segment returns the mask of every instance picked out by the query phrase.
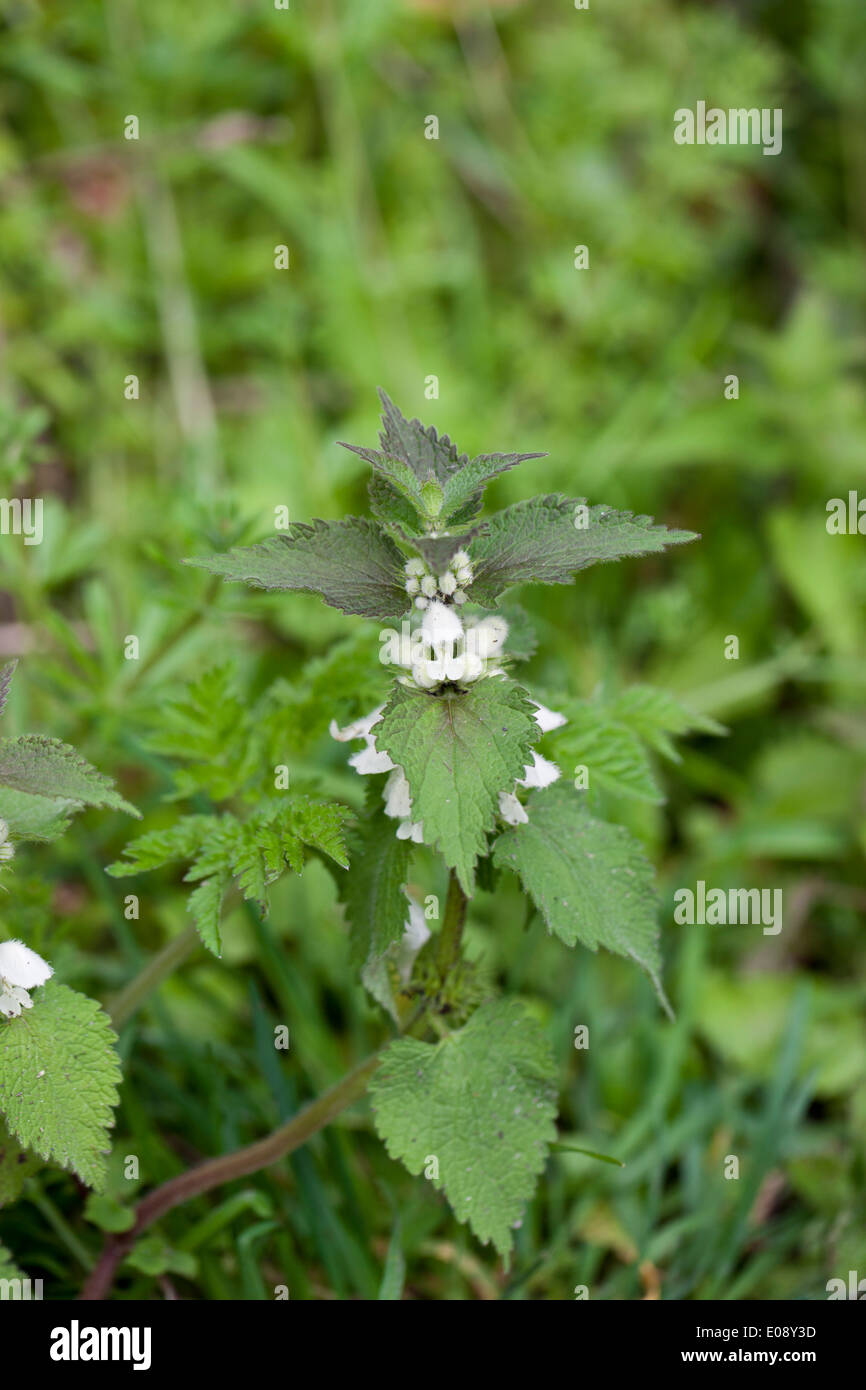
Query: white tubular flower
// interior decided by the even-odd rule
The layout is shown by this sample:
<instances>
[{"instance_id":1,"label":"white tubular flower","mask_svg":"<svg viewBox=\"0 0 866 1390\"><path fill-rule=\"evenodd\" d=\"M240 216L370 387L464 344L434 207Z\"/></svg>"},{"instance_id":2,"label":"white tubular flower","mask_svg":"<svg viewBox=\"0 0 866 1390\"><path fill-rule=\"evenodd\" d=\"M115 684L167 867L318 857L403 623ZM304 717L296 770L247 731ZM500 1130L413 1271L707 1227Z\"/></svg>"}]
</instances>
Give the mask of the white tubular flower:
<instances>
[{"instance_id":1,"label":"white tubular flower","mask_svg":"<svg viewBox=\"0 0 866 1390\"><path fill-rule=\"evenodd\" d=\"M430 660L422 657L414 662L411 669L411 676L417 686L422 689L431 690L445 678L442 663L437 660Z\"/></svg>"},{"instance_id":2,"label":"white tubular flower","mask_svg":"<svg viewBox=\"0 0 866 1390\"><path fill-rule=\"evenodd\" d=\"M555 764L533 750L532 755L534 761L532 767L525 767L525 779L519 779L517 784L526 788L542 788L548 786L559 778L561 774L560 770Z\"/></svg>"},{"instance_id":3,"label":"white tubular flower","mask_svg":"<svg viewBox=\"0 0 866 1390\"><path fill-rule=\"evenodd\" d=\"M449 646L461 639L464 634L463 624L460 618L451 607L437 601L430 604L422 621L421 630L424 637L437 652L444 646Z\"/></svg>"},{"instance_id":4,"label":"white tubular flower","mask_svg":"<svg viewBox=\"0 0 866 1390\"><path fill-rule=\"evenodd\" d=\"M384 792L385 800L384 809L387 816L391 818L403 820L411 815L411 798L409 784L401 767L396 767L391 773L385 786Z\"/></svg>"},{"instance_id":5,"label":"white tubular flower","mask_svg":"<svg viewBox=\"0 0 866 1390\"><path fill-rule=\"evenodd\" d=\"M484 660L497 656L502 652L508 633L508 624L504 618L490 615L475 624L467 631L467 648L475 652Z\"/></svg>"},{"instance_id":6,"label":"white tubular flower","mask_svg":"<svg viewBox=\"0 0 866 1390\"><path fill-rule=\"evenodd\" d=\"M429 600L425 597L419 596L415 598L415 607L422 610L427 608Z\"/></svg>"},{"instance_id":7,"label":"white tubular flower","mask_svg":"<svg viewBox=\"0 0 866 1390\"><path fill-rule=\"evenodd\" d=\"M368 735L365 740L365 748L349 758L349 765L361 775L377 774L392 771L396 766L386 752L377 750L374 736Z\"/></svg>"},{"instance_id":8,"label":"white tubular flower","mask_svg":"<svg viewBox=\"0 0 866 1390\"><path fill-rule=\"evenodd\" d=\"M514 793L499 792L499 811L502 818L510 825L514 826L528 822L527 812Z\"/></svg>"},{"instance_id":9,"label":"white tubular flower","mask_svg":"<svg viewBox=\"0 0 866 1390\"><path fill-rule=\"evenodd\" d=\"M404 570L407 576L419 578L425 574L426 568L424 561L418 556L407 561L404 567Z\"/></svg>"},{"instance_id":10,"label":"white tubular flower","mask_svg":"<svg viewBox=\"0 0 866 1390\"><path fill-rule=\"evenodd\" d=\"M37 954L18 940L11 940L0 944L0 1013L7 1018L20 1016L22 1009L32 1008L32 1002L27 991L45 983L53 974L53 969Z\"/></svg>"},{"instance_id":11,"label":"white tubular flower","mask_svg":"<svg viewBox=\"0 0 866 1390\"><path fill-rule=\"evenodd\" d=\"M457 551L451 556L450 567L455 571L462 569L471 568L469 554L463 549Z\"/></svg>"},{"instance_id":12,"label":"white tubular flower","mask_svg":"<svg viewBox=\"0 0 866 1390\"><path fill-rule=\"evenodd\" d=\"M409 916L404 926L404 934L397 945L394 957L401 984L408 985L417 954L432 935L427 927L423 907L409 898Z\"/></svg>"},{"instance_id":13,"label":"white tubular flower","mask_svg":"<svg viewBox=\"0 0 866 1390\"><path fill-rule=\"evenodd\" d=\"M360 718L342 729L337 726L336 720L331 720L329 730L331 737L338 741L348 741L370 735L372 729L381 719L386 705L382 704L367 715Z\"/></svg>"},{"instance_id":14,"label":"white tubular flower","mask_svg":"<svg viewBox=\"0 0 866 1390\"><path fill-rule=\"evenodd\" d=\"M455 576L458 583L462 585L470 584L475 576L470 566L465 566L455 570Z\"/></svg>"},{"instance_id":15,"label":"white tubular flower","mask_svg":"<svg viewBox=\"0 0 866 1390\"><path fill-rule=\"evenodd\" d=\"M437 589L437 582L435 577L430 574L425 574L421 580L421 588L422 594L428 598L432 598L436 595Z\"/></svg>"},{"instance_id":16,"label":"white tubular flower","mask_svg":"<svg viewBox=\"0 0 866 1390\"><path fill-rule=\"evenodd\" d=\"M420 582L418 578L413 576L408 579L405 584L405 589L408 595L413 596L417 595L420 590Z\"/></svg>"},{"instance_id":17,"label":"white tubular flower","mask_svg":"<svg viewBox=\"0 0 866 1390\"><path fill-rule=\"evenodd\" d=\"M533 717L543 732L549 732L567 723L566 716L548 709L540 703L533 701L536 706L536 711Z\"/></svg>"},{"instance_id":18,"label":"white tubular flower","mask_svg":"<svg viewBox=\"0 0 866 1390\"><path fill-rule=\"evenodd\" d=\"M9 839L9 830L8 825L4 820L0 819L0 862L9 862L14 856L14 847L12 843Z\"/></svg>"},{"instance_id":19,"label":"white tubular flower","mask_svg":"<svg viewBox=\"0 0 866 1390\"><path fill-rule=\"evenodd\" d=\"M454 593L457 587L457 581L453 572L449 571L440 576L438 583L440 592L444 595L450 595Z\"/></svg>"},{"instance_id":20,"label":"white tubular flower","mask_svg":"<svg viewBox=\"0 0 866 1390\"><path fill-rule=\"evenodd\" d=\"M415 843L419 844L423 843L423 823L413 823L411 820L407 819L400 822L395 836L400 840L404 840L409 839Z\"/></svg>"},{"instance_id":21,"label":"white tubular flower","mask_svg":"<svg viewBox=\"0 0 866 1390\"><path fill-rule=\"evenodd\" d=\"M467 596L462 589L457 589L453 595L454 603L460 605L464 604L467 600Z\"/></svg>"}]
</instances>

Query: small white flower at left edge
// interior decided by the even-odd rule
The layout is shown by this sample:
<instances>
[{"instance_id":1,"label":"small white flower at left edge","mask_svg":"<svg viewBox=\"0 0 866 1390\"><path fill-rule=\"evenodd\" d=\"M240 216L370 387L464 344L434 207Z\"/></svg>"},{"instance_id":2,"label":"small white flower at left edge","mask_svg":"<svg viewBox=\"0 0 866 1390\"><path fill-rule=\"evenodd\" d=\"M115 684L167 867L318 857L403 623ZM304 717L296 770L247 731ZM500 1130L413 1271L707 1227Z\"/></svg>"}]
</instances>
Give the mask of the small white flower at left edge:
<instances>
[{"instance_id":1,"label":"small white flower at left edge","mask_svg":"<svg viewBox=\"0 0 866 1390\"><path fill-rule=\"evenodd\" d=\"M32 1002L27 991L43 984L53 975L53 968L35 952L16 939L0 943L0 1013L8 1018L20 1016L23 1008L32 1008Z\"/></svg>"},{"instance_id":2,"label":"small white flower at left edge","mask_svg":"<svg viewBox=\"0 0 866 1390\"><path fill-rule=\"evenodd\" d=\"M528 823L528 816L526 810L515 794L506 792L499 792L499 811L501 816L506 823L513 826Z\"/></svg>"},{"instance_id":3,"label":"small white flower at left edge","mask_svg":"<svg viewBox=\"0 0 866 1390\"><path fill-rule=\"evenodd\" d=\"M528 788L543 788L549 786L560 777L561 773L558 766L533 750L532 755L534 761L532 767L526 766L524 770L526 775L524 779L518 779L518 785Z\"/></svg>"},{"instance_id":4,"label":"small white flower at left edge","mask_svg":"<svg viewBox=\"0 0 866 1390\"><path fill-rule=\"evenodd\" d=\"M430 938L431 933L427 926L423 908L409 897L409 915L404 925L404 933L397 946L395 953L395 962L401 982L404 986L409 983L416 956Z\"/></svg>"},{"instance_id":5,"label":"small white flower at left edge","mask_svg":"<svg viewBox=\"0 0 866 1390\"><path fill-rule=\"evenodd\" d=\"M365 745L364 749L352 755L349 760L349 766L353 767L360 775L366 775L392 771L395 765L386 752L377 750L374 735L370 732L381 719L385 706L381 705L371 712L341 730L333 719L329 727L330 736L340 742L363 738Z\"/></svg>"}]
</instances>

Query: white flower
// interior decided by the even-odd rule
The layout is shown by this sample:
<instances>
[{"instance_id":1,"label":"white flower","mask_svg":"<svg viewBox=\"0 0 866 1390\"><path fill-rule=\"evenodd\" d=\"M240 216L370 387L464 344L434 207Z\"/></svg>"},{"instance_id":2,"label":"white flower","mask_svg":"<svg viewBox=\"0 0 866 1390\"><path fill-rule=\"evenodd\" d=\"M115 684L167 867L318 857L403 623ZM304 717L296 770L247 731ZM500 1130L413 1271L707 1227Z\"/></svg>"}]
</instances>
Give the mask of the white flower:
<instances>
[{"instance_id":1,"label":"white flower","mask_svg":"<svg viewBox=\"0 0 866 1390\"><path fill-rule=\"evenodd\" d=\"M418 595L420 588L420 580L416 577L410 577L405 584L405 589L408 595L413 596Z\"/></svg>"},{"instance_id":2,"label":"white flower","mask_svg":"<svg viewBox=\"0 0 866 1390\"><path fill-rule=\"evenodd\" d=\"M400 822L395 836L400 840L410 839L416 843L423 844L423 823L413 823L411 820L407 819Z\"/></svg>"},{"instance_id":3,"label":"white flower","mask_svg":"<svg viewBox=\"0 0 866 1390\"><path fill-rule=\"evenodd\" d=\"M349 766L353 767L360 775L367 775L388 772L394 769L395 765L386 752L377 750L374 736L368 735L365 739L365 748L349 758Z\"/></svg>"},{"instance_id":4,"label":"white flower","mask_svg":"<svg viewBox=\"0 0 866 1390\"><path fill-rule=\"evenodd\" d=\"M454 593L457 587L457 581L454 574L450 571L448 571L439 577L439 591L445 595L450 595Z\"/></svg>"},{"instance_id":5,"label":"white flower","mask_svg":"<svg viewBox=\"0 0 866 1390\"><path fill-rule=\"evenodd\" d=\"M415 598L415 606L419 609L426 609L429 601L426 597L420 596Z\"/></svg>"},{"instance_id":6,"label":"white flower","mask_svg":"<svg viewBox=\"0 0 866 1390\"><path fill-rule=\"evenodd\" d=\"M508 624L504 618L491 615L474 624L467 632L467 648L485 660L501 653L508 634Z\"/></svg>"},{"instance_id":7,"label":"white flower","mask_svg":"<svg viewBox=\"0 0 866 1390\"><path fill-rule=\"evenodd\" d=\"M385 799L384 811L387 816L397 819L405 819L411 815L411 798L409 784L402 769L398 766L391 773L385 785L384 793Z\"/></svg>"},{"instance_id":8,"label":"white flower","mask_svg":"<svg viewBox=\"0 0 866 1390\"><path fill-rule=\"evenodd\" d=\"M431 933L427 927L423 907L409 898L409 916L404 925L404 934L397 945L395 953L395 962L400 980L404 986L409 983L415 959L419 951L430 938Z\"/></svg>"},{"instance_id":9,"label":"white flower","mask_svg":"<svg viewBox=\"0 0 866 1390\"><path fill-rule=\"evenodd\" d=\"M561 714L550 710L538 702L532 701L536 706L536 712L533 716L543 732L549 732L567 723L567 718Z\"/></svg>"},{"instance_id":10,"label":"white flower","mask_svg":"<svg viewBox=\"0 0 866 1390\"><path fill-rule=\"evenodd\" d=\"M457 569L455 572L456 579L459 584L463 585L471 583L474 577L473 572L470 566L465 566Z\"/></svg>"},{"instance_id":11,"label":"white flower","mask_svg":"<svg viewBox=\"0 0 866 1390\"><path fill-rule=\"evenodd\" d=\"M435 577L431 574L425 574L421 580L421 588L422 594L428 598L433 598L437 591L437 583Z\"/></svg>"},{"instance_id":12,"label":"white flower","mask_svg":"<svg viewBox=\"0 0 866 1390\"><path fill-rule=\"evenodd\" d=\"M461 588L455 591L453 596L454 602L459 605L464 604L467 600L467 596Z\"/></svg>"},{"instance_id":13,"label":"white flower","mask_svg":"<svg viewBox=\"0 0 866 1390\"><path fill-rule=\"evenodd\" d=\"M532 755L534 761L532 767L525 767L526 778L518 780L518 784L526 788L543 788L557 780L561 775L560 770L555 764L533 750Z\"/></svg>"},{"instance_id":14,"label":"white flower","mask_svg":"<svg viewBox=\"0 0 866 1390\"><path fill-rule=\"evenodd\" d=\"M411 577L420 577L424 575L426 571L426 566L423 560L418 556L407 561L404 567L405 573Z\"/></svg>"},{"instance_id":15,"label":"white flower","mask_svg":"<svg viewBox=\"0 0 866 1390\"><path fill-rule=\"evenodd\" d=\"M465 569L470 567L470 559L466 551L461 549L454 553L451 558L450 564L452 569L456 571L460 569Z\"/></svg>"},{"instance_id":16,"label":"white flower","mask_svg":"<svg viewBox=\"0 0 866 1390\"><path fill-rule=\"evenodd\" d=\"M20 1016L23 1008L32 1008L32 1002L27 991L45 983L53 974L53 969L36 953L16 939L0 944L0 1013L8 1018Z\"/></svg>"},{"instance_id":17,"label":"white flower","mask_svg":"<svg viewBox=\"0 0 866 1390\"><path fill-rule=\"evenodd\" d=\"M14 847L12 843L8 838L9 832L8 824L4 820L0 819L0 862L9 862L14 856Z\"/></svg>"},{"instance_id":18,"label":"white flower","mask_svg":"<svg viewBox=\"0 0 866 1390\"><path fill-rule=\"evenodd\" d=\"M515 826L519 824L528 822L528 816L524 807L514 793L499 792L499 809L501 817L509 824Z\"/></svg>"},{"instance_id":19,"label":"white flower","mask_svg":"<svg viewBox=\"0 0 866 1390\"><path fill-rule=\"evenodd\" d=\"M384 703L367 715L360 718L342 729L337 726L336 720L331 720L329 730L331 737L338 741L348 741L369 735L372 729L381 719L385 708Z\"/></svg>"},{"instance_id":20,"label":"white flower","mask_svg":"<svg viewBox=\"0 0 866 1390\"><path fill-rule=\"evenodd\" d=\"M435 600L430 604L423 619L421 629L423 636L437 652L445 645L450 645L462 638L464 634L462 621L453 608Z\"/></svg>"}]
</instances>

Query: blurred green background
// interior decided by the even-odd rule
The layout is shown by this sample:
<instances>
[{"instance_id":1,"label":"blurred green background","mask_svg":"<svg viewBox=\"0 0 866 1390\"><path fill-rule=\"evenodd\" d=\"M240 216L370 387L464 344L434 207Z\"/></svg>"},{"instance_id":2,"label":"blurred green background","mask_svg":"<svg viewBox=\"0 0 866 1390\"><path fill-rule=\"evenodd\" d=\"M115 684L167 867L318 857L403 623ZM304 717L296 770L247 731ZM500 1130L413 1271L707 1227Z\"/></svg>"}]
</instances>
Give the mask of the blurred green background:
<instances>
[{"instance_id":1,"label":"blurred green background","mask_svg":"<svg viewBox=\"0 0 866 1390\"><path fill-rule=\"evenodd\" d=\"M864 539L826 534L826 501L866 487L866 86L866 12L855 0L607 1L577 12L568 0L294 0L286 12L266 0L6 2L0 6L0 491L46 501L43 545L1 540L0 657L22 657L4 732L43 731L76 743L155 824L168 817L169 763L153 744L169 705L213 662L227 663L246 698L360 628L307 596L278 598L209 583L179 560L269 533L278 504L298 520L365 510L365 467L335 440L375 443L378 386L471 451L548 450L492 486L491 505L557 489L699 531L703 539L671 555L590 570L571 588L525 593L541 646L525 677L534 689L603 699L639 681L664 688L729 731L683 741L681 762L663 762L664 806L608 791L605 811L640 835L660 869L662 942L676 1023L666 1022L645 980L623 960L567 951L525 919L514 885L475 901L468 943L502 989L520 993L544 1021L561 1065L563 1139L624 1159L625 1169L556 1151L522 1224L509 1273L455 1223L442 1199L387 1158L361 1106L283 1165L172 1213L118 1285L117 1297L270 1298L277 1283L301 1299L377 1298L390 1248L386 1297L568 1299L580 1283L601 1299L824 1298L826 1279L866 1268L866 1079ZM266 1131L383 1040L383 1019L350 970L332 880L317 865L278 886L269 922L233 910L220 963L197 951L126 1026L112 1197L129 1197L122 1156L139 1155L143 1188ZM89 812L55 847L22 849L4 876L3 927L51 955L61 977L107 1001L188 922L180 873L120 885L103 874L134 830L121 815ZM3 1239L58 1298L77 1289L112 1219L63 1174L44 1173L2 1218ZM361 789L324 727L361 710L325 665L313 699L299 699L286 756L295 776L325 767L325 789L358 807ZM783 108L783 151L674 145L673 111L696 103ZM711 885L782 888L785 928L674 926L672 892L701 878ZM290 1054L273 1053L274 1024L290 1025ZM231 739L208 713L212 758ZM141 920L124 919L123 895L140 892ZM141 661L124 661L125 635L140 637ZM723 1180L725 1155L740 1156L740 1180ZM579 1023L590 1026L589 1050L571 1045ZM589 246L590 268L574 270L577 244Z\"/></svg>"}]
</instances>

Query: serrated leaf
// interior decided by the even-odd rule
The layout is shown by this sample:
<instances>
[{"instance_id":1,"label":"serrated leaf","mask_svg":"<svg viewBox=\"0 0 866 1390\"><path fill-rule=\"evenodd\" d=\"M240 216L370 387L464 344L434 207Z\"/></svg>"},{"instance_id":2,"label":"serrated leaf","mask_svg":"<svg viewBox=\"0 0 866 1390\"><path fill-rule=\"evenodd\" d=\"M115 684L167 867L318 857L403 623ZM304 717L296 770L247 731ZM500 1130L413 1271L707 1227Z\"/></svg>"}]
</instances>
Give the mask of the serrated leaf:
<instances>
[{"instance_id":1,"label":"serrated leaf","mask_svg":"<svg viewBox=\"0 0 866 1390\"><path fill-rule=\"evenodd\" d=\"M370 1084L376 1127L391 1156L402 1161L410 1173L419 1175L434 1156L438 1161L439 1175L432 1184L443 1189L458 1220L468 1224L482 1242L492 1241L503 1257L511 1250L513 1231L544 1167L550 1143L555 1139L556 1074L551 1051L543 1032L518 1001L499 1001L480 1006L463 1028L434 1045L404 1037L388 1046Z\"/></svg>"},{"instance_id":2,"label":"serrated leaf","mask_svg":"<svg viewBox=\"0 0 866 1390\"><path fill-rule=\"evenodd\" d=\"M445 485L442 512L443 521L450 521L465 508L473 506L479 501L488 482L522 462L547 456L542 453L496 453L474 457L457 472L449 476Z\"/></svg>"},{"instance_id":3,"label":"serrated leaf","mask_svg":"<svg viewBox=\"0 0 866 1390\"><path fill-rule=\"evenodd\" d=\"M410 536L416 535L419 528L419 517L417 507L406 498L381 474L374 471L368 482L368 496L372 515L386 527L399 527Z\"/></svg>"},{"instance_id":4,"label":"serrated leaf","mask_svg":"<svg viewBox=\"0 0 866 1390\"><path fill-rule=\"evenodd\" d=\"M114 862L106 868L106 873L117 878L126 877L149 871L172 862L178 862L190 859L197 853L214 829L214 822L211 817L203 815L184 816L167 828L147 832L128 843L123 850L124 858Z\"/></svg>"},{"instance_id":5,"label":"serrated leaf","mask_svg":"<svg viewBox=\"0 0 866 1390\"><path fill-rule=\"evenodd\" d=\"M709 717L693 712L667 692L647 685L636 685L622 692L607 707L611 715L632 729L660 754L674 761L679 761L680 757L668 735L678 737L693 732L699 732L721 736L727 732L724 726Z\"/></svg>"},{"instance_id":6,"label":"serrated leaf","mask_svg":"<svg viewBox=\"0 0 866 1390\"><path fill-rule=\"evenodd\" d=\"M585 797L562 785L532 793L527 804L528 823L508 830L498 838L493 853L495 865L515 871L552 932L569 947L580 942L595 952L600 946L634 961L647 972L664 1007L670 1011L660 980L661 964L658 947L658 904L653 868L640 846L624 828L595 819L587 809Z\"/></svg>"},{"instance_id":7,"label":"serrated leaf","mask_svg":"<svg viewBox=\"0 0 866 1390\"><path fill-rule=\"evenodd\" d=\"M402 937L409 909L403 887L407 880L411 851L411 841L396 839L396 823L379 810L364 821L349 842L350 871L339 879L339 900L344 904L351 931L351 959L360 966L370 958L377 958Z\"/></svg>"},{"instance_id":8,"label":"serrated leaf","mask_svg":"<svg viewBox=\"0 0 866 1390\"><path fill-rule=\"evenodd\" d=\"M540 735L531 701L520 687L498 676L477 681L464 692L434 696L397 684L376 730L376 745L404 769L412 797L412 821L423 823L424 842L440 850L448 867L455 869L466 894L473 894L475 859L486 852L486 833L493 827L498 811L498 793L513 790L515 780L524 775L532 744Z\"/></svg>"},{"instance_id":9,"label":"serrated leaf","mask_svg":"<svg viewBox=\"0 0 866 1390\"><path fill-rule=\"evenodd\" d=\"M429 568L437 575L444 573L447 569L453 555L463 548L475 537L483 533L487 524L481 524L462 534L434 537L403 537L421 554Z\"/></svg>"},{"instance_id":10,"label":"serrated leaf","mask_svg":"<svg viewBox=\"0 0 866 1390\"><path fill-rule=\"evenodd\" d=\"M114 1121L112 1111L117 1104L120 1069L108 1017L93 1000L51 980L32 996L34 1007L0 1025L0 1110L13 1137L48 1161L76 1172L87 1185L100 1190L105 1178L105 1153Z\"/></svg>"},{"instance_id":11,"label":"serrated leaf","mask_svg":"<svg viewBox=\"0 0 866 1390\"><path fill-rule=\"evenodd\" d=\"M8 787L0 787L0 819L6 823L13 839L46 842L56 839L65 832L75 811L80 810L80 803L72 800L31 795Z\"/></svg>"},{"instance_id":12,"label":"serrated leaf","mask_svg":"<svg viewBox=\"0 0 866 1390\"><path fill-rule=\"evenodd\" d=\"M220 922L223 897L230 880L229 872L215 874L202 880L190 895L187 905L204 946L216 956L221 956L221 947Z\"/></svg>"},{"instance_id":13,"label":"serrated leaf","mask_svg":"<svg viewBox=\"0 0 866 1390\"><path fill-rule=\"evenodd\" d=\"M466 591L473 602L492 606L509 586L531 582L554 584L571 583L573 574L595 563L661 551L668 545L685 543L696 538L695 533L673 530L651 524L653 519L596 505L588 510L587 527L575 527L576 507L583 505L581 499L569 499L558 493L534 498L507 508L488 519L488 530L471 543L470 552L475 578Z\"/></svg>"},{"instance_id":14,"label":"serrated leaf","mask_svg":"<svg viewBox=\"0 0 866 1390\"><path fill-rule=\"evenodd\" d=\"M599 787L620 795L626 795L659 805L664 799L654 779L647 754L636 733L610 716L607 709L586 701L568 701L562 711L568 716L568 725L553 735L553 749L556 760L569 771L578 766L586 766L589 776L589 787L592 792Z\"/></svg>"},{"instance_id":15,"label":"serrated leaf","mask_svg":"<svg viewBox=\"0 0 866 1390\"><path fill-rule=\"evenodd\" d=\"M311 524L294 522L288 534L278 534L254 546L234 549L225 554L186 560L187 564L203 568L230 581L239 581L268 590L310 591L319 594L325 602L347 613L385 621L405 613L407 605L403 556L391 538L377 524L365 518L349 517L339 521L316 520Z\"/></svg>"},{"instance_id":16,"label":"serrated leaf","mask_svg":"<svg viewBox=\"0 0 866 1390\"><path fill-rule=\"evenodd\" d=\"M19 738L0 740L0 785L21 792L45 797L66 799L83 805L106 806L122 810L140 819L140 813L115 791L111 779L94 768L72 747L58 740L38 735L26 735Z\"/></svg>"},{"instance_id":17,"label":"serrated leaf","mask_svg":"<svg viewBox=\"0 0 866 1390\"><path fill-rule=\"evenodd\" d=\"M43 1160L18 1142L9 1132L4 1122L0 1118L0 1208L17 1199L26 1179L43 1165Z\"/></svg>"}]
</instances>

